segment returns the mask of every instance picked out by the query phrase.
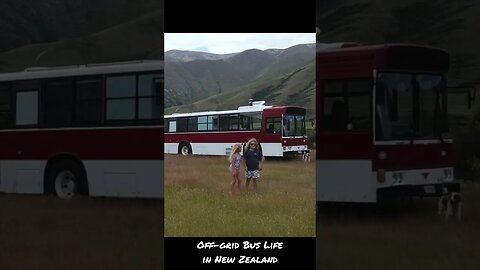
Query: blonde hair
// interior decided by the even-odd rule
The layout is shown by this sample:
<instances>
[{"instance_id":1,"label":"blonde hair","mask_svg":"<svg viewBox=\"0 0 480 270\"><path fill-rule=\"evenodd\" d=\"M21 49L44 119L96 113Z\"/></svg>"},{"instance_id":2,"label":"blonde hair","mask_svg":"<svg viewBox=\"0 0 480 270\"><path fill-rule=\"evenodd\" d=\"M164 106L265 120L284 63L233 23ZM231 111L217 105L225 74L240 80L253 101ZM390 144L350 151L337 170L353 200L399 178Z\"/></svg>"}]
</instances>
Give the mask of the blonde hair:
<instances>
[{"instance_id":1,"label":"blonde hair","mask_svg":"<svg viewBox=\"0 0 480 270\"><path fill-rule=\"evenodd\" d=\"M260 150L258 140L254 138L251 138L246 144L246 145L245 149L249 149L250 148L250 144L251 142L255 142L256 146L255 147L256 150Z\"/></svg>"},{"instance_id":2,"label":"blonde hair","mask_svg":"<svg viewBox=\"0 0 480 270\"><path fill-rule=\"evenodd\" d=\"M229 158L228 157L229 162L232 162L233 160L233 156L236 152L237 153L241 152L242 146L240 143L236 143L232 148Z\"/></svg>"}]
</instances>

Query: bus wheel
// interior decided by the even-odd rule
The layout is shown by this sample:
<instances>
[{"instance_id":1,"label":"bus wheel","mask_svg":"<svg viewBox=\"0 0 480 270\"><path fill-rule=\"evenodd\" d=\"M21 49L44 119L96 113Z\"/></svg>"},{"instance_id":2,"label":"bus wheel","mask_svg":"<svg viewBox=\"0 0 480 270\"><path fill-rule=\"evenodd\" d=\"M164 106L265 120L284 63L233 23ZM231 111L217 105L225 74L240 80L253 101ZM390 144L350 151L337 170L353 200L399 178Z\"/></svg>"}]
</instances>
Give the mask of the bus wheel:
<instances>
[{"instance_id":1,"label":"bus wheel","mask_svg":"<svg viewBox=\"0 0 480 270\"><path fill-rule=\"evenodd\" d=\"M182 143L179 147L179 153L185 156L190 155L188 154L192 154L192 151L190 145L187 143Z\"/></svg>"},{"instance_id":2,"label":"bus wheel","mask_svg":"<svg viewBox=\"0 0 480 270\"><path fill-rule=\"evenodd\" d=\"M82 176L81 169L77 163L73 161L69 160L63 160L55 164L51 174L54 191L57 196L62 199L70 199L79 193L79 185Z\"/></svg>"}]
</instances>

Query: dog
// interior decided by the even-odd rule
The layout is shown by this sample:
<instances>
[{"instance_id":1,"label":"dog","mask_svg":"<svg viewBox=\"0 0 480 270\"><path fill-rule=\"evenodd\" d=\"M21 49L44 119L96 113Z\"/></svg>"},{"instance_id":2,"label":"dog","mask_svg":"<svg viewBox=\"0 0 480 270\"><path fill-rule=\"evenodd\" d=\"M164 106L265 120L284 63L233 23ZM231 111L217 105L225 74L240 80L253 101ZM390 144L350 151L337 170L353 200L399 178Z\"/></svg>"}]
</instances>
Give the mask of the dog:
<instances>
[{"instance_id":1,"label":"dog","mask_svg":"<svg viewBox=\"0 0 480 270\"><path fill-rule=\"evenodd\" d=\"M305 162L310 162L310 150L305 150L303 151L302 160Z\"/></svg>"},{"instance_id":2,"label":"dog","mask_svg":"<svg viewBox=\"0 0 480 270\"><path fill-rule=\"evenodd\" d=\"M452 193L447 193L440 197L438 203L438 215L444 217L446 222L447 221L448 221L450 217L455 217L457 221L460 221L462 217L462 199L460 193L456 192L450 192Z\"/></svg>"}]
</instances>

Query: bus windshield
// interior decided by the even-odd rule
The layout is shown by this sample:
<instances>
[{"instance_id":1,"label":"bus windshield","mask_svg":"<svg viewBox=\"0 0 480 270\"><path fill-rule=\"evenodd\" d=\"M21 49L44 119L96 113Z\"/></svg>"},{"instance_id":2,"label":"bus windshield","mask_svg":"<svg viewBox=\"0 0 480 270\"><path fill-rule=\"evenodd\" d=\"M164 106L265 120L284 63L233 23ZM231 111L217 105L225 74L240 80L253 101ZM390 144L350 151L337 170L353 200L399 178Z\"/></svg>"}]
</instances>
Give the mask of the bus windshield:
<instances>
[{"instance_id":1,"label":"bus windshield","mask_svg":"<svg viewBox=\"0 0 480 270\"><path fill-rule=\"evenodd\" d=\"M377 74L375 112L376 118L376 140L405 140L424 139L441 138L443 132L447 131L446 92L446 85L444 76L440 74L412 73L381 72Z\"/></svg>"},{"instance_id":2,"label":"bus windshield","mask_svg":"<svg viewBox=\"0 0 480 270\"><path fill-rule=\"evenodd\" d=\"M284 115L283 118L283 137L300 137L298 136L304 137L306 136L305 125L305 116L303 115Z\"/></svg>"}]
</instances>

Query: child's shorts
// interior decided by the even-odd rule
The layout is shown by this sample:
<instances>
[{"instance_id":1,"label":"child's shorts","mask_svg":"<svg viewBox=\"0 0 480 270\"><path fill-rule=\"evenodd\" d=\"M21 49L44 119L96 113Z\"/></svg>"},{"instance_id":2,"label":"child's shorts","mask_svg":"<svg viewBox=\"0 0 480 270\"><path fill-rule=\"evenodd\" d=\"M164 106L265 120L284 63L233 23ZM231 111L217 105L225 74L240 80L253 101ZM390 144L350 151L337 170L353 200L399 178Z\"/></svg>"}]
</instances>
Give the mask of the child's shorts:
<instances>
[{"instance_id":1,"label":"child's shorts","mask_svg":"<svg viewBox=\"0 0 480 270\"><path fill-rule=\"evenodd\" d=\"M252 171L247 171L246 173L246 177L247 179L254 178L260 178L260 171L258 170L254 170Z\"/></svg>"}]
</instances>

